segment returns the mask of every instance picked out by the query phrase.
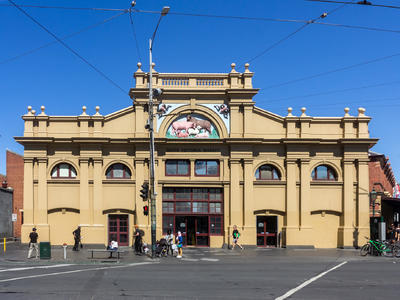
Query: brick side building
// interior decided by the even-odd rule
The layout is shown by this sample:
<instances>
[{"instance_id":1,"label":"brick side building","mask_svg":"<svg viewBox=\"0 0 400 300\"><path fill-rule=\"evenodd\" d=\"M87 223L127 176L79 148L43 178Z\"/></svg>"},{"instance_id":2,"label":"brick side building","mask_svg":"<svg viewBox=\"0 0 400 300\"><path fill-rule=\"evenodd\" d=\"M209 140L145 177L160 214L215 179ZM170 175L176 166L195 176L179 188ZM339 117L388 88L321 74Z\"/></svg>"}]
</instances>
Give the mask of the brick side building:
<instances>
[{"instance_id":1,"label":"brick side building","mask_svg":"<svg viewBox=\"0 0 400 300\"><path fill-rule=\"evenodd\" d=\"M371 151L370 150L369 155L370 160L369 164L369 187L370 193L374 187L376 192L381 192L391 196L393 192L393 189L396 183L395 177L389 162L389 158L385 157L385 155Z\"/></svg>"},{"instance_id":2,"label":"brick side building","mask_svg":"<svg viewBox=\"0 0 400 300\"><path fill-rule=\"evenodd\" d=\"M23 219L23 192L24 170L24 163L23 156L20 155L11 151L7 150L6 155L6 178L8 187L10 187L14 190L13 197L13 204L12 213L17 215L17 221L13 223L13 229L15 237L21 237L21 226Z\"/></svg>"}]
</instances>

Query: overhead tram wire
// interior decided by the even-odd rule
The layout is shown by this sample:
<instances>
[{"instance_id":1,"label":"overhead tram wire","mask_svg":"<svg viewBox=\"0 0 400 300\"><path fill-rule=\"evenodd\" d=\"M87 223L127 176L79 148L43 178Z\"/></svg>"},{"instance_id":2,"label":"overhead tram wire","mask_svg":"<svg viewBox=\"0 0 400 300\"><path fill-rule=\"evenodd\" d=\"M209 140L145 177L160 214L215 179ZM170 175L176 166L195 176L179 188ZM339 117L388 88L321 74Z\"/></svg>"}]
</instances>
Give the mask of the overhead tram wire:
<instances>
[{"instance_id":1,"label":"overhead tram wire","mask_svg":"<svg viewBox=\"0 0 400 300\"><path fill-rule=\"evenodd\" d=\"M280 18L249 17L243 16L216 15L204 14L199 14L180 12L169 12L169 15L187 16L198 17L219 18L228 19L245 20L262 21L279 22L302 23L306 24L310 22L309 20L284 19ZM313 24L328 26L349 28L374 31L396 33L400 33L400 30L396 30L381 28L362 26L342 24L328 23L315 21ZM49 8L59 9L76 10L82 10L105 11L122 11L127 12L130 10L128 9L90 8L78 7L72 7L50 6L28 5L21 5L21 7ZM133 11L140 13L159 14L159 11L151 11L147 10L133 9ZM12 5L6 4L0 4L0 6L10 6Z\"/></svg>"},{"instance_id":2,"label":"overhead tram wire","mask_svg":"<svg viewBox=\"0 0 400 300\"><path fill-rule=\"evenodd\" d=\"M129 10L129 14L130 20L131 28L134 38L136 46L137 53L139 58L139 61L142 61L141 56L140 49L136 33L135 26L133 21L132 10L134 14L134 12L136 11L130 8Z\"/></svg>"},{"instance_id":3,"label":"overhead tram wire","mask_svg":"<svg viewBox=\"0 0 400 300\"><path fill-rule=\"evenodd\" d=\"M63 40L64 40L77 35L81 33L106 23L114 19L127 13L128 12L123 12L106 19L102 21L91 25L81 29L68 35L61 37L59 38ZM51 42L44 44L43 45L33 49L24 52L4 60L0 61L0 65L6 63L10 62L17 59L31 54L37 51L52 45L58 43L58 41L51 41Z\"/></svg>"},{"instance_id":4,"label":"overhead tram wire","mask_svg":"<svg viewBox=\"0 0 400 300\"><path fill-rule=\"evenodd\" d=\"M365 65L381 61L392 58L398 56L400 56L400 53L396 53L394 54L377 58L370 60L351 65L331 70L311 75L296 79L291 80L276 84L271 85L260 89L260 90L264 90L283 86L307 80L316 78L322 76L328 75L334 73L347 70Z\"/></svg>"},{"instance_id":5,"label":"overhead tram wire","mask_svg":"<svg viewBox=\"0 0 400 300\"><path fill-rule=\"evenodd\" d=\"M372 88L400 83L400 80L396 80L398 81L387 82L371 85L362 86L358 87L344 89L338 90L333 90L324 92L320 92L316 93L297 96L295 96L280 98L276 99L268 100L268 103L273 103L288 100L303 98L313 97L317 96L333 94L337 93L350 91L357 90ZM263 93L259 93L260 96Z\"/></svg>"},{"instance_id":6,"label":"overhead tram wire","mask_svg":"<svg viewBox=\"0 0 400 300\"><path fill-rule=\"evenodd\" d=\"M255 56L245 62L249 63L262 56L283 42L287 40L305 28L309 25L312 24L319 19L322 19L328 16L338 10L344 7L346 5L342 5L338 7L332 10L333 11L326 12L315 18L309 21L305 24L304 24L297 29L281 39L271 45L261 52ZM241 66L245 63L241 63L239 65Z\"/></svg>"},{"instance_id":7,"label":"overhead tram wire","mask_svg":"<svg viewBox=\"0 0 400 300\"><path fill-rule=\"evenodd\" d=\"M369 1L361 1L355 2L341 1L323 0L307 0L305 1L314 2L333 3L340 3L352 5L367 6L378 7L387 8L400 9L400 6L387 5L375 4Z\"/></svg>"},{"instance_id":8,"label":"overhead tram wire","mask_svg":"<svg viewBox=\"0 0 400 300\"><path fill-rule=\"evenodd\" d=\"M16 4L20 7L35 8L55 9L74 10L84 10L103 11L116 11L127 12L130 10L128 9L123 9L115 8L117 9L109 8L97 8L89 7L91 8L79 7L74 7L54 6L34 5ZM9 4L0 4L0 6L13 6L15 5Z\"/></svg>"},{"instance_id":9,"label":"overhead tram wire","mask_svg":"<svg viewBox=\"0 0 400 300\"><path fill-rule=\"evenodd\" d=\"M126 95L128 94L128 92L124 90L124 89L96 67L88 61L77 52L60 39L60 38L53 33L38 21L27 13L24 9L21 8L11 0L7 0L11 3L20 11L40 27L54 38L62 45L76 56L79 58L88 65L99 74L113 85L116 87Z\"/></svg>"}]
</instances>

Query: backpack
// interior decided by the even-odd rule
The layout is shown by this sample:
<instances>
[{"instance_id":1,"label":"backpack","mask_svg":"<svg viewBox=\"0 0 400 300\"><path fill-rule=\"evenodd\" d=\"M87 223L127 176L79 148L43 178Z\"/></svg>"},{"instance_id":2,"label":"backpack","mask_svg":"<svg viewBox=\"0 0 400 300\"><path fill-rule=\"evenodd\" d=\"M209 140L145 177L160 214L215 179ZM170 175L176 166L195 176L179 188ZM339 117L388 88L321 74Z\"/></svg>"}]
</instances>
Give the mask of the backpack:
<instances>
[{"instance_id":1,"label":"backpack","mask_svg":"<svg viewBox=\"0 0 400 300\"><path fill-rule=\"evenodd\" d=\"M139 236L142 237L146 234L145 233L143 230L139 229Z\"/></svg>"}]
</instances>

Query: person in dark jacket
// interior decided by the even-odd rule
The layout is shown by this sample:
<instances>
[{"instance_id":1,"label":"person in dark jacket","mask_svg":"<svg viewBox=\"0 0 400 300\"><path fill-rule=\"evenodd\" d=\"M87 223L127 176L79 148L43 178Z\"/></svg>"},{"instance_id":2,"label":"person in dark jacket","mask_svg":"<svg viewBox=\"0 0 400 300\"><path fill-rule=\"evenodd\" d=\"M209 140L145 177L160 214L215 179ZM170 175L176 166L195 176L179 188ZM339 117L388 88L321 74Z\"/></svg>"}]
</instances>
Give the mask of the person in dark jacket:
<instances>
[{"instance_id":1,"label":"person in dark jacket","mask_svg":"<svg viewBox=\"0 0 400 300\"><path fill-rule=\"evenodd\" d=\"M38 240L38 235L36 231L36 228L33 228L32 231L29 236L30 240L29 247L28 255L28 259L30 259L33 251L35 248L36 254L36 258L39 258Z\"/></svg>"},{"instance_id":2,"label":"person in dark jacket","mask_svg":"<svg viewBox=\"0 0 400 300\"><path fill-rule=\"evenodd\" d=\"M144 232L138 228L138 225L135 225L135 230L134 235L135 239L134 243L135 253L137 255L141 255L143 251L142 250L142 238L144 234Z\"/></svg>"},{"instance_id":3,"label":"person in dark jacket","mask_svg":"<svg viewBox=\"0 0 400 300\"><path fill-rule=\"evenodd\" d=\"M79 225L77 229L73 231L74 240L74 244L73 251L79 251L79 246L81 238L81 229Z\"/></svg>"}]
</instances>

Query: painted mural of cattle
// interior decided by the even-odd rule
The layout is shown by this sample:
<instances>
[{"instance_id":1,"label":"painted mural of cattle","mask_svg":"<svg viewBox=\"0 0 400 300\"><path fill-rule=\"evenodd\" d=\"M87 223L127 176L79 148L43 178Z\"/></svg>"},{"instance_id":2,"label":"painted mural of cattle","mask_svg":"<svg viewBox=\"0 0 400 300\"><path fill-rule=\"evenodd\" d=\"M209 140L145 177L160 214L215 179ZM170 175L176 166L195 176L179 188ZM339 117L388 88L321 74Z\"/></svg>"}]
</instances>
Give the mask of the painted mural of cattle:
<instances>
[{"instance_id":1,"label":"painted mural of cattle","mask_svg":"<svg viewBox=\"0 0 400 300\"><path fill-rule=\"evenodd\" d=\"M189 114L186 118L188 122L192 122L194 124L193 128L195 128L199 126L207 131L211 134L211 122L207 120L198 119Z\"/></svg>"}]
</instances>

